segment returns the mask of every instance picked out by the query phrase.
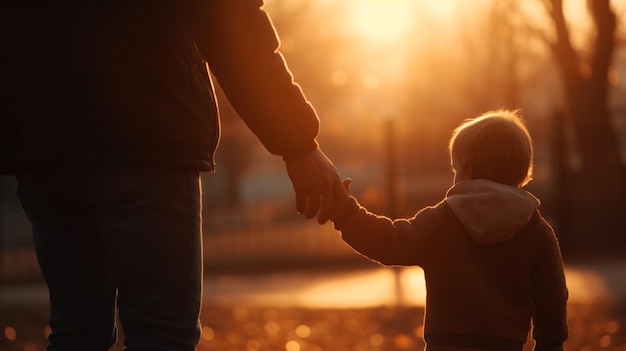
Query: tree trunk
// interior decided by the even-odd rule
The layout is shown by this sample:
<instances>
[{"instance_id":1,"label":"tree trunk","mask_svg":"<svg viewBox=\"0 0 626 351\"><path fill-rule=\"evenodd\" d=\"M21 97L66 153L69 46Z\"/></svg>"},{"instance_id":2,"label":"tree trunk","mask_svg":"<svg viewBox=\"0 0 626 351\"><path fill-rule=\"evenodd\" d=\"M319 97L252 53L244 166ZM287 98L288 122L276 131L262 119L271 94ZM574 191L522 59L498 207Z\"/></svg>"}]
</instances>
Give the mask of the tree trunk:
<instances>
[{"instance_id":1,"label":"tree trunk","mask_svg":"<svg viewBox=\"0 0 626 351\"><path fill-rule=\"evenodd\" d=\"M584 250L593 251L611 248L626 243L626 168L621 159L621 152L618 140L611 122L611 117L608 101L608 74L615 44L616 15L611 10L609 0L595 0L588 2L597 32L592 58L587 67L580 59L570 43L568 30L563 13L562 0L550 0L552 18L554 22L557 38L552 47L554 56L562 75L568 109L565 114L568 124L572 128L575 140L574 150L581 163L579 167L570 167L571 177L571 205L572 217L570 239L574 251Z\"/></svg>"}]
</instances>

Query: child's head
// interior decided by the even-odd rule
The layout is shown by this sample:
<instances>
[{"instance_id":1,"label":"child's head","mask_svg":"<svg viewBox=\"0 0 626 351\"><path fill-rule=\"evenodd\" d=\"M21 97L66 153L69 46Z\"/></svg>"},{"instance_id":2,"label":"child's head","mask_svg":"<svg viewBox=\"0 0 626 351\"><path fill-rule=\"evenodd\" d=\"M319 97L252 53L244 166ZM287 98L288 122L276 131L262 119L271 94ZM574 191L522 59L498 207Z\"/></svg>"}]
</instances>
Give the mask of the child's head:
<instances>
[{"instance_id":1,"label":"child's head","mask_svg":"<svg viewBox=\"0 0 626 351\"><path fill-rule=\"evenodd\" d=\"M516 111L499 110L486 113L476 118L467 120L454 130L449 146L452 165L455 172L455 182L464 180L477 179L486 179L513 186L522 187L532 180L533 162L533 149L531 137L522 119Z\"/></svg>"}]
</instances>

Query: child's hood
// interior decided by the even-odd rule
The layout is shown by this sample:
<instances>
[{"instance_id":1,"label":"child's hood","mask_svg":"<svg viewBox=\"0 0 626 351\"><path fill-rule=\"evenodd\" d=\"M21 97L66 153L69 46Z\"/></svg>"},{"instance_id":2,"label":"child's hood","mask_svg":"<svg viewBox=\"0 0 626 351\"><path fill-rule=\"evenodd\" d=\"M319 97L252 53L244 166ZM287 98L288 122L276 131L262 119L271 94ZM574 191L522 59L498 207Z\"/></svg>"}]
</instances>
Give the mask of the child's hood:
<instances>
[{"instance_id":1,"label":"child's hood","mask_svg":"<svg viewBox=\"0 0 626 351\"><path fill-rule=\"evenodd\" d=\"M447 192L445 200L475 241L481 244L495 244L510 239L529 222L534 212L540 205L540 201L531 194L523 189L487 180L477 179L457 183Z\"/></svg>"}]
</instances>

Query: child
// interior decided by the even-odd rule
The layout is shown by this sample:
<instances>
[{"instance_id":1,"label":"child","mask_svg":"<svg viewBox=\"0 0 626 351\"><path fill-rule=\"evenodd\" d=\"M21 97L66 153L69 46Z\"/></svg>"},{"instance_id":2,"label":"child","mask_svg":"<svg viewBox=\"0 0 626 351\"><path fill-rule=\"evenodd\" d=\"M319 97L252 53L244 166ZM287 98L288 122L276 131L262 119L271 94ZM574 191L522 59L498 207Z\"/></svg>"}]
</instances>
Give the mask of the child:
<instances>
[{"instance_id":1,"label":"child","mask_svg":"<svg viewBox=\"0 0 626 351\"><path fill-rule=\"evenodd\" d=\"M455 130L449 145L452 167L455 175L454 184L440 203L423 209L410 219L392 219L369 212L350 196L349 179L335 187L337 211L333 219L336 229L341 231L343 240L359 253L384 265L420 266L424 269L427 289L427 297L424 336L427 343L426 351L478 350L489 351L521 351L527 338L532 318L535 351L561 350L568 335L566 312L567 292L559 246L552 229L538 211L539 200L521 188L531 180L533 159L532 141L526 127L515 111L495 111L465 122Z\"/></svg>"}]
</instances>

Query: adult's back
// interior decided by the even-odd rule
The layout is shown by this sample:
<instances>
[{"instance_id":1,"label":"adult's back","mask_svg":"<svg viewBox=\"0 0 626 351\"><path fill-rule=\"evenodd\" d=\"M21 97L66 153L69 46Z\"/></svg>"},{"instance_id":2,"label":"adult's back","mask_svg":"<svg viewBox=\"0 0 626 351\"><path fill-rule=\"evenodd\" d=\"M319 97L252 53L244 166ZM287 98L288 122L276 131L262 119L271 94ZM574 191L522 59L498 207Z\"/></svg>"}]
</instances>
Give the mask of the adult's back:
<instances>
[{"instance_id":1,"label":"adult's back","mask_svg":"<svg viewBox=\"0 0 626 351\"><path fill-rule=\"evenodd\" d=\"M212 156L217 140L217 112L205 65L196 48L191 34L187 27L187 8L170 1L44 1L37 3L10 0L3 2L2 16L5 59L3 76L2 131L0 161L0 172L36 167L99 166L108 165L181 167L206 170L212 166Z\"/></svg>"}]
</instances>

